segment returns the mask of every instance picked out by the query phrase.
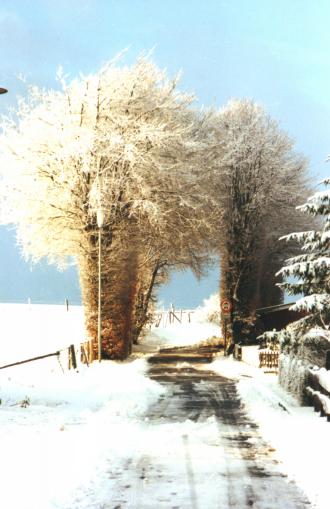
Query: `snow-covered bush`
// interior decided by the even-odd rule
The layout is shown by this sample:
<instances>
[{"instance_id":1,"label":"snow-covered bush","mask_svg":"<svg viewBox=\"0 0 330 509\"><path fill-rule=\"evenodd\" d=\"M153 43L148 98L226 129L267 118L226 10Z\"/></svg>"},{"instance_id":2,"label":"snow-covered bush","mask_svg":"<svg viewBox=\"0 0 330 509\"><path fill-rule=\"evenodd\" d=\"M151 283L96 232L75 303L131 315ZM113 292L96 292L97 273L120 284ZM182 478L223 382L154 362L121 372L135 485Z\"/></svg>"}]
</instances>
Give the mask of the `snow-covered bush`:
<instances>
[{"instance_id":1,"label":"snow-covered bush","mask_svg":"<svg viewBox=\"0 0 330 509\"><path fill-rule=\"evenodd\" d=\"M286 354L280 358L280 383L292 392L298 395L301 400L304 396L303 385L307 383L306 375L308 367L313 366L325 367L326 351L330 349L330 333L329 329L330 319L330 192L327 187L330 183L330 178L323 181L326 189L311 196L306 203L298 208L312 218L318 218L319 230L310 230L291 234L283 237L286 241L300 243L302 253L287 260L285 266L276 274L286 280L279 285L291 295L304 295L290 308L294 311L305 313L303 317L291 324L282 334L283 339L281 346L282 352Z\"/></svg>"},{"instance_id":2,"label":"snow-covered bush","mask_svg":"<svg viewBox=\"0 0 330 509\"><path fill-rule=\"evenodd\" d=\"M199 322L206 322L213 323L219 325L221 317L220 305L220 301L219 294L213 294L207 299L203 299L203 305L197 308L194 314L195 319Z\"/></svg>"},{"instance_id":3,"label":"snow-covered bush","mask_svg":"<svg viewBox=\"0 0 330 509\"><path fill-rule=\"evenodd\" d=\"M321 368L325 366L326 358L326 351L330 349L330 333L319 328L314 328L307 333L301 338L296 341L299 342L299 346L297 350L297 355L304 360L306 364L319 366Z\"/></svg>"},{"instance_id":4,"label":"snow-covered bush","mask_svg":"<svg viewBox=\"0 0 330 509\"><path fill-rule=\"evenodd\" d=\"M260 347L262 348L266 348L272 350L278 350L279 348L281 336L281 332L274 330L272 331L267 331L265 332L257 338L260 342Z\"/></svg>"},{"instance_id":5,"label":"snow-covered bush","mask_svg":"<svg viewBox=\"0 0 330 509\"><path fill-rule=\"evenodd\" d=\"M278 332L282 353L279 360L279 382L283 387L291 392L303 403L306 398L306 393L305 389L308 384L308 377L309 369L314 366L324 368L326 360L326 351L330 349L330 333L319 328L315 328L303 335L300 330L295 330L292 325L288 329Z\"/></svg>"},{"instance_id":6,"label":"snow-covered bush","mask_svg":"<svg viewBox=\"0 0 330 509\"><path fill-rule=\"evenodd\" d=\"M280 385L291 393L301 402L305 402L305 388L307 384L308 380L308 367L300 359L295 356L285 354L281 353L279 360L279 370L278 374L279 380Z\"/></svg>"}]
</instances>

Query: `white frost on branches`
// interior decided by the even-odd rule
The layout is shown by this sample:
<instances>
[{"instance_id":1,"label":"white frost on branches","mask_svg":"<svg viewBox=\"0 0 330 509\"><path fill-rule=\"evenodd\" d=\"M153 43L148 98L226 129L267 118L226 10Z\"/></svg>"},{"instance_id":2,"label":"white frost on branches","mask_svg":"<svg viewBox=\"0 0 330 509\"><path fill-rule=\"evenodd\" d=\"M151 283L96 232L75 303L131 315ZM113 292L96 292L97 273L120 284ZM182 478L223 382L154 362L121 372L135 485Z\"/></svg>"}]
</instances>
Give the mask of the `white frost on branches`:
<instances>
[{"instance_id":1,"label":"white frost on branches","mask_svg":"<svg viewBox=\"0 0 330 509\"><path fill-rule=\"evenodd\" d=\"M218 143L215 149L216 159L211 192L218 201L223 212L223 227L219 228L218 243L220 249L222 280L222 298L228 298L233 302L238 313L247 315L257 308L277 303L282 296L275 285L274 274L280 267L283 262L283 245L279 248L277 241L278 237L290 231L293 226L299 224L299 215L294 208L305 191L305 184L304 180L306 160L294 151L292 142L285 132L281 131L276 121L270 118L261 106L249 100L232 100L219 112L214 122L214 133Z\"/></svg>"},{"instance_id":2,"label":"white frost on branches","mask_svg":"<svg viewBox=\"0 0 330 509\"><path fill-rule=\"evenodd\" d=\"M194 315L198 322L207 322L216 324L220 325L221 312L220 307L220 301L219 294L213 294L207 299L203 299L203 305L196 310Z\"/></svg>"},{"instance_id":3,"label":"white frost on branches","mask_svg":"<svg viewBox=\"0 0 330 509\"><path fill-rule=\"evenodd\" d=\"M8 118L2 120L3 134L0 139L2 184L2 220L17 224L18 238L26 256L36 261L45 256L52 262L60 262L67 257L88 250L84 237L88 236L88 229L95 225L96 210L102 208L105 218L105 226L118 229L128 218L139 221L143 220L154 227L154 234L158 233L174 211L178 218L193 214L199 205L192 170L202 164L206 143L201 140L198 117L188 108L194 97L177 91L177 78L169 80L164 73L146 58L141 57L132 67L117 67L116 63L107 64L98 74L82 77L69 83L60 75L62 91L45 91L32 86L28 100L20 100L17 115L18 123ZM179 201L183 208L177 207Z\"/></svg>"},{"instance_id":4,"label":"white frost on branches","mask_svg":"<svg viewBox=\"0 0 330 509\"><path fill-rule=\"evenodd\" d=\"M98 255L100 218L102 217L102 347L108 356L126 357L145 322L153 288L158 281L165 279L169 266L192 267L197 274L208 257L206 247L212 210L206 193L200 192L200 168L207 173L210 164L208 128L212 113L199 113L190 108L194 96L178 91L177 86L178 78L170 79L146 57L140 57L132 67L118 66L117 61L106 65L97 73L81 77L68 83L60 72L61 91L45 91L32 86L28 99L19 102L15 120L4 118L2 122L3 133L0 139L1 197L1 221L16 224L18 240L26 257L36 262L45 256L49 262L62 266L71 256L78 262L89 339L95 342L98 307Z\"/></svg>"}]
</instances>

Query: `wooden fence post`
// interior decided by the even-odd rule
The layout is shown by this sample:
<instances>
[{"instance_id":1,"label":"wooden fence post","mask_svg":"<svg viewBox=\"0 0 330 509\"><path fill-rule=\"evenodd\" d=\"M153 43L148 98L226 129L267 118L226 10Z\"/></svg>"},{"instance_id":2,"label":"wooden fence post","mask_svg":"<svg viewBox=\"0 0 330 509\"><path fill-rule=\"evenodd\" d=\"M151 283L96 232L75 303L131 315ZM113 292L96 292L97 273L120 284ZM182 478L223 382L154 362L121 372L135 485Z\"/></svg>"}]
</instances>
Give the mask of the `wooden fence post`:
<instances>
[{"instance_id":1,"label":"wooden fence post","mask_svg":"<svg viewBox=\"0 0 330 509\"><path fill-rule=\"evenodd\" d=\"M69 369L71 369L71 367L74 369L78 368L77 367L76 357L74 345L70 345L69 350Z\"/></svg>"},{"instance_id":2,"label":"wooden fence post","mask_svg":"<svg viewBox=\"0 0 330 509\"><path fill-rule=\"evenodd\" d=\"M90 340L89 345L89 352L90 364L92 363L94 359L93 344L93 340Z\"/></svg>"}]
</instances>

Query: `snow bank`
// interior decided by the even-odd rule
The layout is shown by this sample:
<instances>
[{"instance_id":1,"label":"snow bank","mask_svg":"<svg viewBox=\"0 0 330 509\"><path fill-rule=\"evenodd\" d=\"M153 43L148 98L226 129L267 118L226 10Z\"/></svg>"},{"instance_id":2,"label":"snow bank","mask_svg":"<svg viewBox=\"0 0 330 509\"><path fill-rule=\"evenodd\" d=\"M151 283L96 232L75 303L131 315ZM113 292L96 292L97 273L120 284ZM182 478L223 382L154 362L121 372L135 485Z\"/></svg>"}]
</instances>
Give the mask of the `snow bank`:
<instances>
[{"instance_id":1,"label":"snow bank","mask_svg":"<svg viewBox=\"0 0 330 509\"><path fill-rule=\"evenodd\" d=\"M273 379L241 379L238 387L250 414L258 423L260 431L264 437L275 449L278 459L283 463L283 470L302 488L316 509L329 509L328 483L328 460L330 452L329 433L329 423L316 415L311 407L300 407Z\"/></svg>"},{"instance_id":2,"label":"snow bank","mask_svg":"<svg viewBox=\"0 0 330 509\"><path fill-rule=\"evenodd\" d=\"M106 404L111 404L111 408L114 414L137 416L143 412L150 402L155 401L164 390L161 386L144 375L148 365L144 359L138 359L132 362L118 364L112 361L105 361L99 364L94 362L90 367L82 366L78 372L72 371L62 373L59 369L55 372L49 373L47 378L42 370L41 374L35 366L34 372L21 370L21 366L0 372L0 396L3 405L8 406L18 404L25 399L32 405L38 405L53 406L66 405L77 410L87 410L96 411Z\"/></svg>"},{"instance_id":3,"label":"snow bank","mask_svg":"<svg viewBox=\"0 0 330 509\"><path fill-rule=\"evenodd\" d=\"M89 509L103 507L109 487L109 468L121 467L121 457L128 457L144 441L149 439L147 433L141 434L147 425L141 417L149 405L156 401L167 389L146 376L147 363L143 358L131 362L119 363L108 361L83 367L77 372L64 372L55 369L46 376L44 369L41 377L36 362L34 377L30 371L20 371L19 367L2 371L0 378L0 395L2 402L0 409L0 430L1 452L0 458L1 506L7 509Z\"/></svg>"},{"instance_id":4,"label":"snow bank","mask_svg":"<svg viewBox=\"0 0 330 509\"><path fill-rule=\"evenodd\" d=\"M319 391L315 390L312 388L308 386L306 389L306 393L308 396L313 402L314 408L318 411L324 412L321 414L323 415L330 416L330 400L328 396L326 396Z\"/></svg>"},{"instance_id":5,"label":"snow bank","mask_svg":"<svg viewBox=\"0 0 330 509\"><path fill-rule=\"evenodd\" d=\"M142 358L122 363L107 361L79 368L79 372L63 372L56 359L51 359L0 371L0 430L1 452L0 458L1 504L5 509L97 509L116 506L109 501L112 487L118 485L120 479L125 478L128 458L137 464L142 454L170 454L195 425L192 421L162 426L161 434L154 433L154 427L142 418L146 408L164 394L165 388L146 377L147 362ZM275 448L278 459L283 462L284 469L306 492L319 509L329 509L327 461L330 455L329 423L314 414L312 408L303 408L278 385L276 374L264 374L261 370L229 358L218 357L212 364L203 367L217 371L222 375L239 380L238 389L250 415L257 423L264 438ZM46 352L58 347L59 341L70 340L69 334L64 338L64 326L59 317L63 310L64 320L70 321L63 308L53 311L42 308L40 312L46 317L36 341L25 332L23 325L18 324L16 330L22 331L23 337L11 336L15 344L3 339L0 346L5 357L8 346L8 359L25 347L24 354L30 355L29 342L38 352L43 340ZM153 328L148 339L154 347L199 342L213 335L220 336L220 328L208 323L174 324L164 329ZM217 422L198 423L202 439L215 441L218 435ZM288 374L286 378L293 382L300 365L293 366L288 356L283 356L283 366ZM72 334L78 332L83 316L76 313L71 325ZM329 378L326 370L319 370L320 381L328 386ZM218 448L210 448L220 461ZM24 320L28 320L28 311L23 311ZM27 403L26 409L20 404L24 399Z\"/></svg>"},{"instance_id":6,"label":"snow bank","mask_svg":"<svg viewBox=\"0 0 330 509\"><path fill-rule=\"evenodd\" d=\"M162 348L172 346L184 346L197 344L213 337L220 337L220 327L217 325L209 323L202 323L194 322L196 323L176 324L171 324L166 327L152 327L143 341L143 344L153 345Z\"/></svg>"},{"instance_id":7,"label":"snow bank","mask_svg":"<svg viewBox=\"0 0 330 509\"><path fill-rule=\"evenodd\" d=\"M80 365L79 372L66 371L66 358L61 360L63 367L59 363L56 356L0 371L0 397L3 406L15 405L24 400L29 401L31 405L42 405L55 407L63 404L78 411L85 409L93 411L100 409L104 404L112 402L112 408L120 407L120 412L133 414L143 410L142 406L148 404L149 398L157 398L163 389L144 375L148 364L142 359L120 364L109 361L94 364L90 367ZM0 317L1 329L0 352L1 365L22 360L57 351L62 348L66 348L71 344L78 344L84 340L84 323L82 306L70 306L68 312L65 306L56 305L0 304Z\"/></svg>"},{"instance_id":8,"label":"snow bank","mask_svg":"<svg viewBox=\"0 0 330 509\"><path fill-rule=\"evenodd\" d=\"M260 351L259 346L255 345L249 345L247 346L242 346L242 361L243 361L248 364L255 367L259 367L259 355Z\"/></svg>"},{"instance_id":9,"label":"snow bank","mask_svg":"<svg viewBox=\"0 0 330 509\"><path fill-rule=\"evenodd\" d=\"M316 415L311 407L303 407L299 405L296 399L279 386L277 376L273 374L265 374L260 370L229 358L219 358L210 365L212 369L225 376L239 379L238 388L239 393L251 417L258 425L261 434L274 450L273 452L282 465L280 469L286 472L290 480L294 480L306 494L312 503L312 507L319 509L329 509L328 476L328 459L330 455L330 443L329 439L330 423Z\"/></svg>"}]
</instances>

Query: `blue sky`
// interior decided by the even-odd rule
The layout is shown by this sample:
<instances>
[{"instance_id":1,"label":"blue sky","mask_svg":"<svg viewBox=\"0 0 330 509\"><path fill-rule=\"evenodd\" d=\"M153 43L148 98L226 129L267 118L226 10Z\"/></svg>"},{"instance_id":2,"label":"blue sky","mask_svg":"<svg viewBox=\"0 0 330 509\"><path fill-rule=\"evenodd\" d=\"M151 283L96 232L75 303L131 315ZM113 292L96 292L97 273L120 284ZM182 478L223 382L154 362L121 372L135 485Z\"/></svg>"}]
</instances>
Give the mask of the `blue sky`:
<instances>
[{"instance_id":1,"label":"blue sky","mask_svg":"<svg viewBox=\"0 0 330 509\"><path fill-rule=\"evenodd\" d=\"M315 183L329 172L325 160L330 151L330 32L329 28L330 4L327 0L289 0L234 0L230 1L212 0L88 0L1 0L0 8L0 85L9 89L10 93L0 98L0 112L5 112L8 107L15 105L16 95L25 93L25 87L16 77L23 73L29 82L48 87L56 87L56 69L60 64L73 78L78 72L88 73L97 70L99 66L123 49L128 48L125 59L129 64L142 51L154 48L154 59L159 66L167 68L170 75L182 70L182 88L196 93L199 104L222 106L232 97L249 97L263 104L267 110L295 140L297 149L310 158L310 172ZM172 301L178 306L193 306L218 288L218 272L214 272L198 286L189 274L177 276L160 297L166 302Z\"/></svg>"}]
</instances>

